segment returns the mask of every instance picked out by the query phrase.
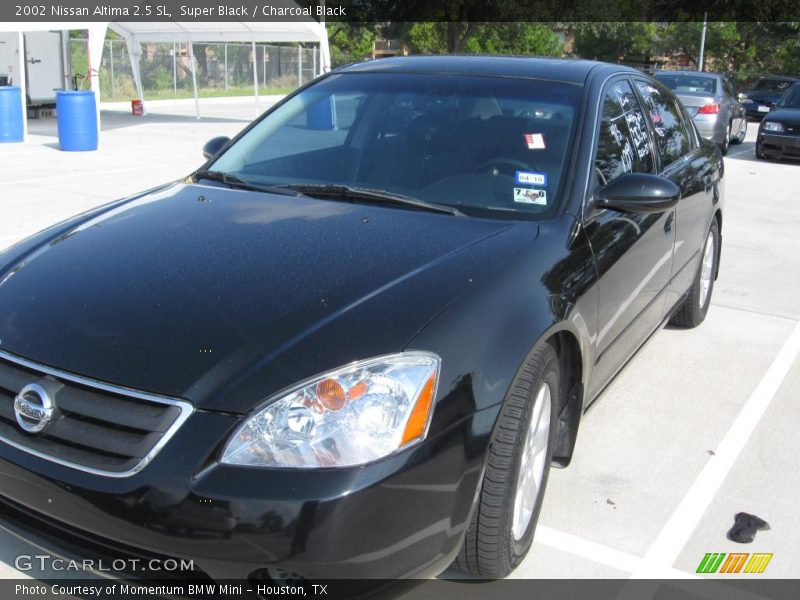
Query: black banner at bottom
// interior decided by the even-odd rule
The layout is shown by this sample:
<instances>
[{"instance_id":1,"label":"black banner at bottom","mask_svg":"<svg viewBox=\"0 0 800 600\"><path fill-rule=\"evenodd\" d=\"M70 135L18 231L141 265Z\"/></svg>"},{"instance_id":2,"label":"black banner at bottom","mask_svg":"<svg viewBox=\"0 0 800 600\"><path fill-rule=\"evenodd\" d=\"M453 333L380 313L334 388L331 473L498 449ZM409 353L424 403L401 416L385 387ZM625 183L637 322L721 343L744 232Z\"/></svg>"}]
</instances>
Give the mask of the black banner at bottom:
<instances>
[{"instance_id":1,"label":"black banner at bottom","mask_svg":"<svg viewBox=\"0 0 800 600\"><path fill-rule=\"evenodd\" d=\"M540 600L548 599L591 600L796 600L800 595L800 580L710 579L695 578L668 580L593 580L589 579L559 580L508 579L504 580L446 579L394 581L374 580L333 580L310 582L262 582L187 580L135 581L103 579L66 579L56 580L10 579L0 580L0 599L25 598L41 600L63 600L71 598L135 600L156 600L164 598L212 599L267 599L350 600L358 598L400 598L407 600Z\"/></svg>"}]
</instances>

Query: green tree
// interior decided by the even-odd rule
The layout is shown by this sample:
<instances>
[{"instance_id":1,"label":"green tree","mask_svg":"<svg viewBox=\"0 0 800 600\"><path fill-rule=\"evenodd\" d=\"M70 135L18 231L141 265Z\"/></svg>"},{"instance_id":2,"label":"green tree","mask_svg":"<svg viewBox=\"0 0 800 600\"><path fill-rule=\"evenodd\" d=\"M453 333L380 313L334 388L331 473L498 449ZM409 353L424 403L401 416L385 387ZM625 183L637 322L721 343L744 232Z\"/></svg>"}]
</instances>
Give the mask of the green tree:
<instances>
[{"instance_id":1,"label":"green tree","mask_svg":"<svg viewBox=\"0 0 800 600\"><path fill-rule=\"evenodd\" d=\"M450 23L429 22L413 24L408 31L406 39L414 52L431 54L452 53L517 54L524 55L558 56L563 54L564 50L562 42L548 24L523 22L519 23Z\"/></svg>"},{"instance_id":2,"label":"green tree","mask_svg":"<svg viewBox=\"0 0 800 600\"><path fill-rule=\"evenodd\" d=\"M645 22L599 22L595 23L579 23L574 28L574 51L579 57L612 62L635 61L650 62L657 39L658 29L657 24Z\"/></svg>"},{"instance_id":3,"label":"green tree","mask_svg":"<svg viewBox=\"0 0 800 600\"><path fill-rule=\"evenodd\" d=\"M327 25L331 55L331 60L334 67L361 60L371 56L375 39L379 36L379 26L374 23L357 23L331 22Z\"/></svg>"}]
</instances>

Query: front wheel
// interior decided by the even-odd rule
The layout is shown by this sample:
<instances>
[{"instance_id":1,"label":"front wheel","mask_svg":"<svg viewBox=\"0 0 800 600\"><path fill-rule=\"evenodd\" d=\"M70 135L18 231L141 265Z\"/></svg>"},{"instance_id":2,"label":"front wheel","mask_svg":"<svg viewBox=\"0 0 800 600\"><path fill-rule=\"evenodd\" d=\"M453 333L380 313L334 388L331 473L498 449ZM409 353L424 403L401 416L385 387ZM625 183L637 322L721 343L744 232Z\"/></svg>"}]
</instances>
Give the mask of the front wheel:
<instances>
[{"instance_id":1,"label":"front wheel","mask_svg":"<svg viewBox=\"0 0 800 600\"><path fill-rule=\"evenodd\" d=\"M459 555L453 566L460 571L481 577L500 578L507 576L519 565L530 549L548 478L555 440L555 432L560 393L558 357L551 345L545 344L532 352L513 382L503 403L490 446L489 455L476 507Z\"/></svg>"},{"instance_id":2,"label":"front wheel","mask_svg":"<svg viewBox=\"0 0 800 600\"><path fill-rule=\"evenodd\" d=\"M719 258L719 230L717 220L713 219L712 224L707 235L703 246L698 269L691 289L680 306L671 318L670 323L681 327L692 328L698 326L705 319L710 303L717 271L717 266Z\"/></svg>"}]
</instances>

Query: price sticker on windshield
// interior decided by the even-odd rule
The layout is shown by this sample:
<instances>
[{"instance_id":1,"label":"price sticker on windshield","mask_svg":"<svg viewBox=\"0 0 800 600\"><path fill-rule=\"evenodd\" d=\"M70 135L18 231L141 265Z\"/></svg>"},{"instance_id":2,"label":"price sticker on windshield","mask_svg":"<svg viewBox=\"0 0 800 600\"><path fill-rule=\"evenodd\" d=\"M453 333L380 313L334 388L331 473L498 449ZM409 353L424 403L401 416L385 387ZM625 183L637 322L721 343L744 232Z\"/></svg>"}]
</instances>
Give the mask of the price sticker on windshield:
<instances>
[{"instance_id":1,"label":"price sticker on windshield","mask_svg":"<svg viewBox=\"0 0 800 600\"><path fill-rule=\"evenodd\" d=\"M529 150L544 149L546 148L544 137L543 133L527 133L523 135L526 145Z\"/></svg>"}]
</instances>

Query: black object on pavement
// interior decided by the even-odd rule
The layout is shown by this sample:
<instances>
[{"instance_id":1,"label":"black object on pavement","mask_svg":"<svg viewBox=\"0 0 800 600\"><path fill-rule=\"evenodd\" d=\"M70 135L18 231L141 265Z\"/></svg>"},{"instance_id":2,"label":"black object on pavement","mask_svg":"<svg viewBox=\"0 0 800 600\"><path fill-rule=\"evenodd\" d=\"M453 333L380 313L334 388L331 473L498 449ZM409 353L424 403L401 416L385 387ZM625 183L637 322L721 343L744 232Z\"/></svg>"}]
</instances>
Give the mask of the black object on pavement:
<instances>
[{"instance_id":1,"label":"black object on pavement","mask_svg":"<svg viewBox=\"0 0 800 600\"><path fill-rule=\"evenodd\" d=\"M767 522L757 516L742 512L735 514L735 521L733 527L727 532L727 538L732 541L740 543L752 543L758 530L769 530L770 526Z\"/></svg>"}]
</instances>

